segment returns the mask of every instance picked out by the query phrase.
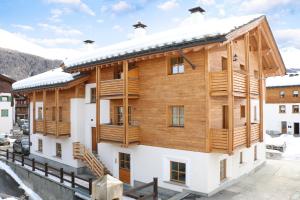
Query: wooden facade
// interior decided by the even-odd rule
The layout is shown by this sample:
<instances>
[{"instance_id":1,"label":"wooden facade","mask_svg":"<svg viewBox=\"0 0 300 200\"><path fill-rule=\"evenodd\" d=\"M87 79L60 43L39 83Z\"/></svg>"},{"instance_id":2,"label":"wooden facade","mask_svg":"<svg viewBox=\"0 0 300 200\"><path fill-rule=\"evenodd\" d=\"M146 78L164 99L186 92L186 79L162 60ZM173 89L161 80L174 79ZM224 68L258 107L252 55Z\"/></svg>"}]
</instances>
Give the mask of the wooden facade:
<instances>
[{"instance_id":1,"label":"wooden facade","mask_svg":"<svg viewBox=\"0 0 300 200\"><path fill-rule=\"evenodd\" d=\"M300 90L300 86L295 86L297 85L293 86L269 87L266 89L266 103L284 103L282 104L289 103L300 103L300 94L296 95L294 95L294 93L296 90L299 94ZM284 95L282 96L281 94L283 91Z\"/></svg>"},{"instance_id":2,"label":"wooden facade","mask_svg":"<svg viewBox=\"0 0 300 200\"><path fill-rule=\"evenodd\" d=\"M180 51L176 50L155 54L136 57L104 64L95 64L69 71L74 72L80 71L89 75L85 83L96 83L96 130L98 142L116 142L126 147L133 144L138 144L194 151L209 152L218 152L232 154L235 149L243 147L249 147L254 143L263 140L263 117L264 81L265 77L283 73L285 69L274 40L265 19L259 21L229 35L227 41L205 45L185 48ZM78 94L78 89L72 88L63 90L59 89L45 92L46 105L44 122L34 121L34 131L58 136L70 134L69 127L70 112L69 108L70 99ZM110 100L110 124L100 124L100 99ZM172 126L170 122L173 106L181 106L184 110L183 126ZM170 74L171 58L181 57L184 53L184 73ZM257 100L259 104L259 121L251 123L251 100ZM33 92L32 101L42 101L43 91ZM63 122L58 121L59 106L63 106ZM56 121L51 120L51 107L55 107ZM241 118L241 106L245 106L245 116Z\"/></svg>"}]
</instances>

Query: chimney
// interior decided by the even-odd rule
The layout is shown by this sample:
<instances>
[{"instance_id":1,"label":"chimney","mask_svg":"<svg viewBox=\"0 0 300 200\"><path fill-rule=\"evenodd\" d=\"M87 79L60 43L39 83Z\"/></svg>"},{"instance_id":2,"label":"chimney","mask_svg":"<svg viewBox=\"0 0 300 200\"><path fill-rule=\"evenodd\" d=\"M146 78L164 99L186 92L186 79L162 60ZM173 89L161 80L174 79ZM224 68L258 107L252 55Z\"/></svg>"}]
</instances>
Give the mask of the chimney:
<instances>
[{"instance_id":1,"label":"chimney","mask_svg":"<svg viewBox=\"0 0 300 200\"><path fill-rule=\"evenodd\" d=\"M202 13L202 14L206 11L204 9L199 6L197 7L196 7L189 9L189 10L191 14L196 13Z\"/></svg>"},{"instance_id":2,"label":"chimney","mask_svg":"<svg viewBox=\"0 0 300 200\"><path fill-rule=\"evenodd\" d=\"M87 40L83 41L87 50L88 51L89 51L93 50L94 46L94 42L96 41L90 40Z\"/></svg>"},{"instance_id":3,"label":"chimney","mask_svg":"<svg viewBox=\"0 0 300 200\"><path fill-rule=\"evenodd\" d=\"M134 29L134 38L142 37L146 35L146 28L147 26L141 22L140 21L138 22L137 23L133 25Z\"/></svg>"}]
</instances>

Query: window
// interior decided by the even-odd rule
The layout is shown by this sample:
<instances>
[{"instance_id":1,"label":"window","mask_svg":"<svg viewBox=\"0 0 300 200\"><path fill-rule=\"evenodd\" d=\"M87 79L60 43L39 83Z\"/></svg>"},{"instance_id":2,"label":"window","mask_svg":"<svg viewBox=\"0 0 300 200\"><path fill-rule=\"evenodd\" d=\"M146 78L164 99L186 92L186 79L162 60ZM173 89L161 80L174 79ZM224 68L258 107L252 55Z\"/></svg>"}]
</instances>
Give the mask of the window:
<instances>
[{"instance_id":1,"label":"window","mask_svg":"<svg viewBox=\"0 0 300 200\"><path fill-rule=\"evenodd\" d=\"M285 96L285 92L284 91L280 91L280 98L284 98Z\"/></svg>"},{"instance_id":2,"label":"window","mask_svg":"<svg viewBox=\"0 0 300 200\"><path fill-rule=\"evenodd\" d=\"M8 109L2 109L1 112L1 117L8 117L8 113L9 113Z\"/></svg>"},{"instance_id":3,"label":"window","mask_svg":"<svg viewBox=\"0 0 300 200\"><path fill-rule=\"evenodd\" d=\"M245 118L245 105L241 105L240 108L240 114L241 118Z\"/></svg>"},{"instance_id":4,"label":"window","mask_svg":"<svg viewBox=\"0 0 300 200\"><path fill-rule=\"evenodd\" d=\"M222 58L222 70L225 71L227 70L227 58L223 57Z\"/></svg>"},{"instance_id":5,"label":"window","mask_svg":"<svg viewBox=\"0 0 300 200\"><path fill-rule=\"evenodd\" d=\"M43 152L43 143L42 139L38 139L38 150L39 152Z\"/></svg>"},{"instance_id":6,"label":"window","mask_svg":"<svg viewBox=\"0 0 300 200\"><path fill-rule=\"evenodd\" d=\"M242 164L243 162L243 152L240 152L240 159L239 163Z\"/></svg>"},{"instance_id":7,"label":"window","mask_svg":"<svg viewBox=\"0 0 300 200\"><path fill-rule=\"evenodd\" d=\"M254 161L258 160L257 159L257 146L254 146Z\"/></svg>"},{"instance_id":8,"label":"window","mask_svg":"<svg viewBox=\"0 0 300 200\"><path fill-rule=\"evenodd\" d=\"M184 127L184 106L171 106L171 126L176 127Z\"/></svg>"},{"instance_id":9,"label":"window","mask_svg":"<svg viewBox=\"0 0 300 200\"><path fill-rule=\"evenodd\" d=\"M285 105L279 105L279 113L285 113L286 112L286 108Z\"/></svg>"},{"instance_id":10,"label":"window","mask_svg":"<svg viewBox=\"0 0 300 200\"><path fill-rule=\"evenodd\" d=\"M42 107L38 107L38 120L42 120L43 118L43 108Z\"/></svg>"},{"instance_id":11,"label":"window","mask_svg":"<svg viewBox=\"0 0 300 200\"><path fill-rule=\"evenodd\" d=\"M255 79L259 79L259 74L257 70L254 70L254 75Z\"/></svg>"},{"instance_id":12,"label":"window","mask_svg":"<svg viewBox=\"0 0 300 200\"><path fill-rule=\"evenodd\" d=\"M240 70L245 71L245 65L241 64L240 65Z\"/></svg>"},{"instance_id":13,"label":"window","mask_svg":"<svg viewBox=\"0 0 300 200\"><path fill-rule=\"evenodd\" d=\"M186 164L184 163L177 162L171 161L170 164L170 181L178 182L181 183L185 184L186 182Z\"/></svg>"},{"instance_id":14,"label":"window","mask_svg":"<svg viewBox=\"0 0 300 200\"><path fill-rule=\"evenodd\" d=\"M8 102L9 100L8 96L2 96L1 99L2 102Z\"/></svg>"},{"instance_id":15,"label":"window","mask_svg":"<svg viewBox=\"0 0 300 200\"><path fill-rule=\"evenodd\" d=\"M117 106L116 109L116 124L119 125L123 125L123 106ZM128 106L128 121L129 125L132 125L132 110L131 106Z\"/></svg>"},{"instance_id":16,"label":"window","mask_svg":"<svg viewBox=\"0 0 300 200\"><path fill-rule=\"evenodd\" d=\"M56 121L56 107L52 107L52 121Z\"/></svg>"},{"instance_id":17,"label":"window","mask_svg":"<svg viewBox=\"0 0 300 200\"><path fill-rule=\"evenodd\" d=\"M292 105L292 112L295 113L299 113L299 105Z\"/></svg>"},{"instance_id":18,"label":"window","mask_svg":"<svg viewBox=\"0 0 300 200\"><path fill-rule=\"evenodd\" d=\"M254 121L257 121L257 106L254 106Z\"/></svg>"},{"instance_id":19,"label":"window","mask_svg":"<svg viewBox=\"0 0 300 200\"><path fill-rule=\"evenodd\" d=\"M63 111L63 110L61 106L59 108L59 122L62 122L63 114L62 115Z\"/></svg>"},{"instance_id":20,"label":"window","mask_svg":"<svg viewBox=\"0 0 300 200\"><path fill-rule=\"evenodd\" d=\"M130 154L123 153L119 153L119 168L124 169L130 170Z\"/></svg>"},{"instance_id":21,"label":"window","mask_svg":"<svg viewBox=\"0 0 300 200\"><path fill-rule=\"evenodd\" d=\"M62 156L62 151L61 144L60 143L56 143L56 157L61 158Z\"/></svg>"},{"instance_id":22,"label":"window","mask_svg":"<svg viewBox=\"0 0 300 200\"><path fill-rule=\"evenodd\" d=\"M90 103L96 103L96 88L91 88L90 93Z\"/></svg>"},{"instance_id":23,"label":"window","mask_svg":"<svg viewBox=\"0 0 300 200\"><path fill-rule=\"evenodd\" d=\"M173 57L172 59L171 57L170 63L170 67L171 67L170 71L171 73L169 74L180 74L184 73L184 61L183 57Z\"/></svg>"},{"instance_id":24,"label":"window","mask_svg":"<svg viewBox=\"0 0 300 200\"><path fill-rule=\"evenodd\" d=\"M293 91L293 97L298 97L299 93L299 91Z\"/></svg>"},{"instance_id":25,"label":"window","mask_svg":"<svg viewBox=\"0 0 300 200\"><path fill-rule=\"evenodd\" d=\"M225 180L227 175L226 174L226 159L224 159L220 161L220 181L224 181Z\"/></svg>"}]
</instances>

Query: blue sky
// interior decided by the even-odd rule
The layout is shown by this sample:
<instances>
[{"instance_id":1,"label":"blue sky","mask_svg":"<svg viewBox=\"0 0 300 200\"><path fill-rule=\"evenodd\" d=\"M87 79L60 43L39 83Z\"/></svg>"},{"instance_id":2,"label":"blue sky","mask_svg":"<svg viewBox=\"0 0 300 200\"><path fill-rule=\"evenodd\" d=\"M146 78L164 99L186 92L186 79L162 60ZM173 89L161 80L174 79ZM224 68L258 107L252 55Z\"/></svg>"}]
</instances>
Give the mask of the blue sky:
<instances>
[{"instance_id":1,"label":"blue sky","mask_svg":"<svg viewBox=\"0 0 300 200\"><path fill-rule=\"evenodd\" d=\"M98 47L127 39L129 34L133 32L132 24L138 21L141 21L148 25L147 32L152 33L162 31L176 26L181 21L188 16L188 9L197 6L203 7L206 11L206 17L219 17L221 18L234 15L238 16L243 15L261 13L267 15L270 24L279 46L283 52L287 51L300 52L300 0L188 0L85 0L0 0L0 28L14 34L31 42L47 48L67 48L76 49L83 45L82 41L88 39L95 40Z\"/></svg>"}]
</instances>

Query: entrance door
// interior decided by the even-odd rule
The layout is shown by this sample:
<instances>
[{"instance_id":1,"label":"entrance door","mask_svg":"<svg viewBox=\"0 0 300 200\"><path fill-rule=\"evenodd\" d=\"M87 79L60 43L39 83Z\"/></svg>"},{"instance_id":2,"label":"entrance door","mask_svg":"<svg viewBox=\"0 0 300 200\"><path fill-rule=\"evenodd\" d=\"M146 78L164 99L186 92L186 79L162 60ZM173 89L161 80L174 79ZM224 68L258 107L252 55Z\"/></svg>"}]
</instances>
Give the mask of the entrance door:
<instances>
[{"instance_id":1,"label":"entrance door","mask_svg":"<svg viewBox=\"0 0 300 200\"><path fill-rule=\"evenodd\" d=\"M93 152L97 152L97 141L96 132L96 128L94 127L92 127L92 150Z\"/></svg>"},{"instance_id":2,"label":"entrance door","mask_svg":"<svg viewBox=\"0 0 300 200\"><path fill-rule=\"evenodd\" d=\"M228 106L227 105L223 105L222 112L222 119L223 117L222 122L222 128L224 129L228 129Z\"/></svg>"},{"instance_id":3,"label":"entrance door","mask_svg":"<svg viewBox=\"0 0 300 200\"><path fill-rule=\"evenodd\" d=\"M287 122L286 121L282 121L281 123L281 127L282 131L280 131L284 134L288 133L287 132Z\"/></svg>"},{"instance_id":4,"label":"entrance door","mask_svg":"<svg viewBox=\"0 0 300 200\"><path fill-rule=\"evenodd\" d=\"M294 123L294 134L299 134L299 123Z\"/></svg>"},{"instance_id":5,"label":"entrance door","mask_svg":"<svg viewBox=\"0 0 300 200\"><path fill-rule=\"evenodd\" d=\"M221 181L225 180L227 175L226 174L226 159L224 159L220 161L220 181Z\"/></svg>"},{"instance_id":6,"label":"entrance door","mask_svg":"<svg viewBox=\"0 0 300 200\"><path fill-rule=\"evenodd\" d=\"M119 179L123 182L129 184L130 184L130 154L123 153L119 153Z\"/></svg>"}]
</instances>

